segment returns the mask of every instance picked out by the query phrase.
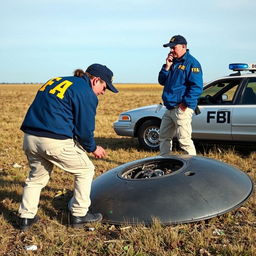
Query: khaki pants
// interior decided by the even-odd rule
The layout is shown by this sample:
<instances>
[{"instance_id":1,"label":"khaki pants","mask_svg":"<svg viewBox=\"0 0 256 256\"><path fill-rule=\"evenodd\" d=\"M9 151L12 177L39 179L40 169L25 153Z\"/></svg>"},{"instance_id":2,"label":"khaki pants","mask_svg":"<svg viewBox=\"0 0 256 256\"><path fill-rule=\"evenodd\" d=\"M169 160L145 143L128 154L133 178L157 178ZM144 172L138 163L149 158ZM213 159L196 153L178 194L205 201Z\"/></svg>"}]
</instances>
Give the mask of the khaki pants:
<instances>
[{"instance_id":1,"label":"khaki pants","mask_svg":"<svg viewBox=\"0 0 256 256\"><path fill-rule=\"evenodd\" d=\"M54 165L74 175L74 192L72 200L71 198L70 208L71 214L75 216L84 216L87 212L90 205L90 197L91 185L94 173L94 166L83 149L77 146L73 140L74 139L67 139L63 140L41 137L25 134L24 139L23 148L28 159L29 165L31 170L27 179L26 180L22 198L22 202L19 208L20 217L25 218L33 218L37 213L41 190L48 182Z\"/></svg>"},{"instance_id":2,"label":"khaki pants","mask_svg":"<svg viewBox=\"0 0 256 256\"><path fill-rule=\"evenodd\" d=\"M172 138L176 135L179 142L180 146L187 154L192 155L196 155L196 152L194 144L191 138L192 128L191 124L192 122L192 116L194 112L192 109L188 108L184 111L177 107L170 110L166 110L165 114L163 115L160 128L160 133L159 137L160 143L160 156L168 156L172 148Z\"/></svg>"}]
</instances>

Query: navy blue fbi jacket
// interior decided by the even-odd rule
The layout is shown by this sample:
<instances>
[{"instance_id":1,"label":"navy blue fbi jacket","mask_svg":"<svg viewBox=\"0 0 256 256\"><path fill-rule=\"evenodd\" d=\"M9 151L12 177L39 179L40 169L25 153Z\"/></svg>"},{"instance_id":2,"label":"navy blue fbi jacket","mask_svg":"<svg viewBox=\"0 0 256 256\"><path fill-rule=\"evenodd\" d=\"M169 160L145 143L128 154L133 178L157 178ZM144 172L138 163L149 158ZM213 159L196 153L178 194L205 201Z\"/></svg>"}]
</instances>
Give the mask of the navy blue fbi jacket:
<instances>
[{"instance_id":1,"label":"navy blue fbi jacket","mask_svg":"<svg viewBox=\"0 0 256 256\"><path fill-rule=\"evenodd\" d=\"M95 121L96 110L98 103L98 99L91 87L89 78L86 75L82 77L76 77L72 76L68 77L60 77L54 78L45 83L39 90L22 123L21 130L26 133L38 136L60 139L73 138L80 143L87 152L92 152L96 150L96 144L94 139Z\"/></svg>"},{"instance_id":2,"label":"navy blue fbi jacket","mask_svg":"<svg viewBox=\"0 0 256 256\"><path fill-rule=\"evenodd\" d=\"M197 101L202 92L203 86L202 71L200 63L190 54L188 49L187 52L179 59L174 59L173 65L172 65L170 70L168 71L165 70L165 66L164 64L159 74L158 80L161 85L164 85L164 88L162 96L163 102L167 109L171 109L181 103L183 103L188 107L194 110L197 105Z\"/></svg>"}]
</instances>

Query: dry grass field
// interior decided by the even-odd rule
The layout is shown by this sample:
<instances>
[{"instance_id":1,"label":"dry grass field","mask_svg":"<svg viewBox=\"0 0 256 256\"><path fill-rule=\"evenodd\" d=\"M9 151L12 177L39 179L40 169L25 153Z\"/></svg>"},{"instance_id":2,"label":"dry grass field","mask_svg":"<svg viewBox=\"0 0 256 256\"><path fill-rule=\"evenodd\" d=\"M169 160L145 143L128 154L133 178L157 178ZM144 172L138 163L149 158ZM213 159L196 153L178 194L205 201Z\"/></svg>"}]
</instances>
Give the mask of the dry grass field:
<instances>
[{"instance_id":1,"label":"dry grass field","mask_svg":"<svg viewBox=\"0 0 256 256\"><path fill-rule=\"evenodd\" d=\"M0 148L0 255L97 255L109 255L113 256L122 255L150 256L211 255L256 255L256 197L255 193L243 206L236 210L212 219L195 223L164 227L156 220L152 227L138 226L134 227L126 226L113 226L105 224L90 225L96 229L90 231L87 226L83 229L73 229L67 226L66 207L68 192L72 190L73 180L72 176L56 168L48 185L42 190L39 211L40 221L27 232L17 231L17 210L21 199L23 183L28 173L28 165L22 150L22 143L23 135L19 128L26 112L34 97L40 85L10 84L0 84L0 100L1 110L0 129L1 133ZM136 139L126 138L117 136L113 130L112 123L117 119L120 112L133 108L161 102L162 87L158 85L126 84L117 84L120 94L114 94L107 92L105 96L99 96L99 106L97 112L95 137L98 144L106 148L108 155L106 159L99 159L91 158L96 167L96 177L110 169L127 162L155 155L158 153L140 150ZM256 153L254 148L213 145L204 146L197 145L198 154L220 160L241 169L249 175L256 182ZM37 251L25 250L28 245L37 245ZM182 154L178 150L173 154Z\"/></svg>"}]
</instances>

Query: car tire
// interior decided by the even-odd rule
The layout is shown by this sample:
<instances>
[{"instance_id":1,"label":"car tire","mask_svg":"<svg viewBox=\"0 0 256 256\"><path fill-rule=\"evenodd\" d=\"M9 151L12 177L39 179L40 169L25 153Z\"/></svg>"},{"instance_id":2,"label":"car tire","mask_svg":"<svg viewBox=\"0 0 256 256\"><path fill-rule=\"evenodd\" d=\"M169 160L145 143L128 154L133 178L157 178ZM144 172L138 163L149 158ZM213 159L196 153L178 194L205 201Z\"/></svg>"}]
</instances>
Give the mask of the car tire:
<instances>
[{"instance_id":1,"label":"car tire","mask_svg":"<svg viewBox=\"0 0 256 256\"><path fill-rule=\"evenodd\" d=\"M138 139L139 143L144 149L148 150L155 151L159 150L159 136L160 124L160 120L147 120L139 127L138 134Z\"/></svg>"}]
</instances>

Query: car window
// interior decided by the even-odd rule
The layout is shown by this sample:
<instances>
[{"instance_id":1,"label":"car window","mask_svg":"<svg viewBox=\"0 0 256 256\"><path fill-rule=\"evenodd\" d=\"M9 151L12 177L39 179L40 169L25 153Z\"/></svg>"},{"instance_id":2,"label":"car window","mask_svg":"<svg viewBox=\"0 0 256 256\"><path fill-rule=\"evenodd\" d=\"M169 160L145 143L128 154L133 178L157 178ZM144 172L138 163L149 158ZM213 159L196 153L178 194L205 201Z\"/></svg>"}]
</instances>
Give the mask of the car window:
<instances>
[{"instance_id":1,"label":"car window","mask_svg":"<svg viewBox=\"0 0 256 256\"><path fill-rule=\"evenodd\" d=\"M199 100L199 104L204 105L225 104L232 104L236 93L239 86L241 82L241 79L227 79L225 80L219 80L212 83L205 88Z\"/></svg>"},{"instance_id":2,"label":"car window","mask_svg":"<svg viewBox=\"0 0 256 256\"><path fill-rule=\"evenodd\" d=\"M247 85L244 90L242 95L241 104L256 104L256 78L250 78Z\"/></svg>"}]
</instances>

